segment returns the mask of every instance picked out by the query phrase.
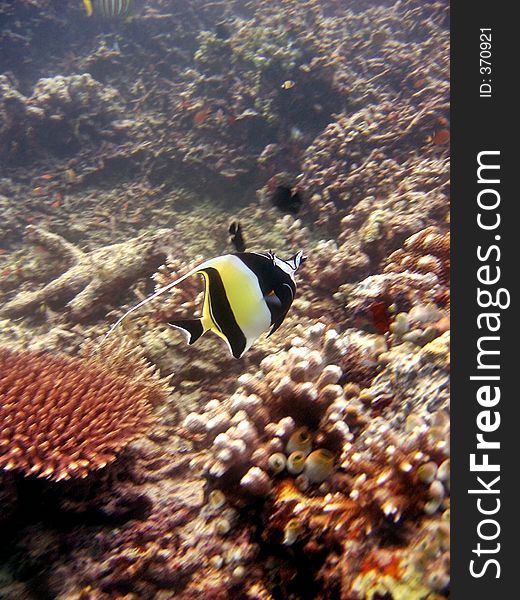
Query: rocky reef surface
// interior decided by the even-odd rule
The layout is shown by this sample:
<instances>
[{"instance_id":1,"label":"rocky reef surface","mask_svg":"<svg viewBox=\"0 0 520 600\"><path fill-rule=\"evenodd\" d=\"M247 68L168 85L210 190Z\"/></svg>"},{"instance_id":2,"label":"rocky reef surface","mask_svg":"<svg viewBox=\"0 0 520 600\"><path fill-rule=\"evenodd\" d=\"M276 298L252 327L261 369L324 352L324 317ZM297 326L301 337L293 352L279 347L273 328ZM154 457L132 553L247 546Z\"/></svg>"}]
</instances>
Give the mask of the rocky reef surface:
<instances>
[{"instance_id":1,"label":"rocky reef surface","mask_svg":"<svg viewBox=\"0 0 520 600\"><path fill-rule=\"evenodd\" d=\"M86 15L82 2L21 1L0 3L0 383L0 538L0 597L12 600L207 599L439 599L449 597L449 275L449 13L447 1L238 0L221 2L163 0L135 1L128 16L112 19ZM233 251L227 230L232 219L241 223L248 250L272 250L283 257L303 248L309 259L297 274L297 296L283 326L270 338L261 338L239 362L231 357L219 338L206 336L190 347L165 322L193 315L200 306L203 282L193 278L134 313L107 347L98 345L111 324L130 307L206 258ZM269 200L279 185L298 191L302 199L298 214L284 214ZM91 429L94 416L103 426Z\"/></svg>"}]
</instances>

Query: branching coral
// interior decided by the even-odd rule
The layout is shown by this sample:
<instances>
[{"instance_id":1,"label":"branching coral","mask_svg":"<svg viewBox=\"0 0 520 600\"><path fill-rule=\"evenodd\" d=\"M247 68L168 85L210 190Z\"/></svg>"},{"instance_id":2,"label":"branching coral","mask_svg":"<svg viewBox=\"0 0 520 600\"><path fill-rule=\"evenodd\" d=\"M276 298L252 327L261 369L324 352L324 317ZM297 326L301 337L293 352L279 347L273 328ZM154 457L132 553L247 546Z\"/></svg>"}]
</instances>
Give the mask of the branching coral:
<instances>
[{"instance_id":1,"label":"branching coral","mask_svg":"<svg viewBox=\"0 0 520 600\"><path fill-rule=\"evenodd\" d=\"M202 307L203 291L203 283L200 278L194 277L189 278L182 286L172 288L168 295L160 299L160 306L158 318L165 321L174 318L193 318ZM187 272L197 264L203 262L202 258L191 265L187 265L178 260L173 259L168 261L166 265L161 266L153 277L156 285L156 289L163 287L177 279Z\"/></svg>"},{"instance_id":2,"label":"branching coral","mask_svg":"<svg viewBox=\"0 0 520 600\"><path fill-rule=\"evenodd\" d=\"M351 447L347 446L343 454L343 467L348 476L340 485L345 485L350 498L356 502L356 510L349 526L358 532L344 537L344 548L353 562L343 565L341 585L343 593L355 591L365 597L389 590L398 597L420 597L427 594L440 598L446 592L449 581L449 467L446 414L440 411L431 413L428 425L411 414L404 429L398 432L392 431L383 419L375 418ZM375 546L366 542L374 535L380 539L380 544ZM400 546L405 540L408 545L403 550ZM436 513L435 519L425 516ZM395 543L396 548L388 549Z\"/></svg>"},{"instance_id":3,"label":"branching coral","mask_svg":"<svg viewBox=\"0 0 520 600\"><path fill-rule=\"evenodd\" d=\"M335 297L339 302L344 301L348 316L348 322L360 325L364 322L371 320L371 311L379 304L387 314L388 325L385 331L391 330L398 339L424 344L449 328L449 310L450 300L449 285L450 263L450 232L442 233L435 227L428 227L407 238L401 248L393 252L385 259L383 272L368 277L354 284L344 283ZM392 307L392 314L388 311Z\"/></svg>"},{"instance_id":4,"label":"branching coral","mask_svg":"<svg viewBox=\"0 0 520 600\"><path fill-rule=\"evenodd\" d=\"M169 230L160 230L153 234L145 234L122 243L109 245L89 252L84 252L58 235L33 226L27 226L27 234L32 242L43 246L52 253L60 257L68 268L64 273L37 291L20 292L17 296L5 304L0 313L7 316L17 316L28 315L41 304L47 304L56 308L66 308L68 317L75 321L80 321L99 311L117 295L125 292L127 287L141 277L151 274L165 259L164 249Z\"/></svg>"},{"instance_id":5,"label":"branching coral","mask_svg":"<svg viewBox=\"0 0 520 600\"><path fill-rule=\"evenodd\" d=\"M239 481L244 491L263 494L270 490L265 472L284 472L284 465L278 470L270 457L284 451L289 461L286 467L296 474L305 470L291 467L292 453L297 447L290 444L290 437L307 427L310 446L303 459L314 449L323 448L335 451L352 437L344 416L349 412L351 423L355 423L356 404L345 399L375 374L370 345L365 348L319 323L306 332L306 338L293 338L291 348L266 357L261 363L261 369L253 376L246 373L238 379L239 389L223 404L214 399L207 404L203 413L192 413L185 418L184 426L189 436L212 445L213 453L206 466L209 475L226 486ZM350 379L346 388L337 383L347 383L346 376Z\"/></svg>"},{"instance_id":6,"label":"branching coral","mask_svg":"<svg viewBox=\"0 0 520 600\"><path fill-rule=\"evenodd\" d=\"M165 398L168 391L166 383L153 374L153 369L138 352L125 353L126 364L123 361L118 341L94 360L67 357L63 355L11 351L5 348L0 348L0 420L1 424L0 465L5 470L17 470L25 474L59 480L86 476L90 471L101 468L114 460L121 449L144 432L151 423L152 403ZM110 356L119 357L111 363ZM129 376L130 364L133 371Z\"/></svg>"},{"instance_id":7,"label":"branching coral","mask_svg":"<svg viewBox=\"0 0 520 600\"><path fill-rule=\"evenodd\" d=\"M344 442L325 496L301 491L300 481L276 480L268 505L263 537L268 541L294 545L319 563L325 549L337 544L341 546L340 573L337 554L329 554L315 577L322 582L323 588L343 599L358 593L364 598L391 588L401 597L425 594L442 597L449 583L449 469L448 418L440 399L431 397L430 379L443 390L443 384L436 380L427 365L433 361L440 373L447 374L447 352L437 347L437 352L426 348L421 352L424 368L415 388L407 390L399 365L406 371L404 355L395 354L389 361L388 371L380 374L369 389L356 393L343 410L343 422L350 423L351 439ZM425 558L433 555L437 558L434 565ZM400 398L404 392L409 394L408 402ZM339 413L335 402L329 409Z\"/></svg>"},{"instance_id":8,"label":"branching coral","mask_svg":"<svg viewBox=\"0 0 520 600\"><path fill-rule=\"evenodd\" d=\"M119 467L117 491L95 496L104 513L125 523L116 529L98 530L95 541L104 551L93 557L83 534L73 542L74 562L59 566L65 576L80 559L85 568L71 577L77 587L92 586L102 599L131 588L150 596L165 587L181 599L197 594L230 596L242 585L249 598L265 597L279 571L287 576L275 584L282 594L309 588L314 593L348 599L356 593L366 598L388 587L404 595L430 593L432 598L442 598L450 579L447 568L449 499L448 418L443 409L428 406L426 365L434 363L439 371L446 371L446 351L436 340L419 351L425 369L414 388L398 369L408 369L401 351L384 358L385 369L367 390L344 378L348 365L363 347L367 359L375 337L351 332L341 336L321 326L305 332L274 360L265 360L260 371L240 377L237 392L227 399L210 401L203 411L187 416L182 434L203 450L196 454L163 423L150 436L132 444ZM402 396L408 387L408 402L418 401L408 418L399 398L386 399L391 395ZM314 402L329 406L320 418L302 409ZM293 472L298 462L290 456L299 452L306 455L302 472ZM391 384L400 382L379 396L376 384ZM313 456L320 448L330 449L317 462ZM333 469L322 469L332 455ZM74 510L84 510L85 499L81 499ZM52 589L60 589L59 581L52 577ZM313 387L319 395L313 400ZM317 468L323 470L316 480Z\"/></svg>"}]
</instances>

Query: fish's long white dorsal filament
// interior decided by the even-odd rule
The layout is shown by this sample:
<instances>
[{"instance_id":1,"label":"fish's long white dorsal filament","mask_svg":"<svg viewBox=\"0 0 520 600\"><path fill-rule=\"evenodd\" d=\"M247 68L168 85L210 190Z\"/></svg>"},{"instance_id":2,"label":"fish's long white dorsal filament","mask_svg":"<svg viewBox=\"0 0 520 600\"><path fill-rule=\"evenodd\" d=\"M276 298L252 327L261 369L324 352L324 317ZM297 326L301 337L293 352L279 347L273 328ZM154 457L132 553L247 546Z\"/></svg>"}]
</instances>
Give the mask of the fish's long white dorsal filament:
<instances>
[{"instance_id":1,"label":"fish's long white dorsal filament","mask_svg":"<svg viewBox=\"0 0 520 600\"><path fill-rule=\"evenodd\" d=\"M146 298L130 309L117 320L110 328L99 344L102 345L108 337L126 317L144 305L162 294L180 283L198 271L203 265L199 265L180 278L159 289L150 296Z\"/></svg>"}]
</instances>

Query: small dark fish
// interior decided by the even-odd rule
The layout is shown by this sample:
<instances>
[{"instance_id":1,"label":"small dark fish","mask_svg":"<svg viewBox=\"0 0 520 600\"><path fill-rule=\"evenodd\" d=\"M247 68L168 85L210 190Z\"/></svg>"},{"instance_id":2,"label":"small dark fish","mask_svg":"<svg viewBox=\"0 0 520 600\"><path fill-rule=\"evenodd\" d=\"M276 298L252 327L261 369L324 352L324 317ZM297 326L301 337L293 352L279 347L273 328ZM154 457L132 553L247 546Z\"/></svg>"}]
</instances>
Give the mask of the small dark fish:
<instances>
[{"instance_id":1,"label":"small dark fish","mask_svg":"<svg viewBox=\"0 0 520 600\"><path fill-rule=\"evenodd\" d=\"M245 240L244 240L240 223L237 221L233 221L230 225L228 231L230 235L229 241L235 248L237 252L245 252L246 248Z\"/></svg>"},{"instance_id":2,"label":"small dark fish","mask_svg":"<svg viewBox=\"0 0 520 600\"><path fill-rule=\"evenodd\" d=\"M284 186L278 186L272 194L270 199L272 204L282 212L293 214L297 214L301 208L302 202L301 192L297 191L293 191L290 187Z\"/></svg>"},{"instance_id":3,"label":"small dark fish","mask_svg":"<svg viewBox=\"0 0 520 600\"><path fill-rule=\"evenodd\" d=\"M223 22L220 22L215 25L215 33L218 39L225 40L229 39L229 38L231 34L229 29L227 25Z\"/></svg>"}]
</instances>

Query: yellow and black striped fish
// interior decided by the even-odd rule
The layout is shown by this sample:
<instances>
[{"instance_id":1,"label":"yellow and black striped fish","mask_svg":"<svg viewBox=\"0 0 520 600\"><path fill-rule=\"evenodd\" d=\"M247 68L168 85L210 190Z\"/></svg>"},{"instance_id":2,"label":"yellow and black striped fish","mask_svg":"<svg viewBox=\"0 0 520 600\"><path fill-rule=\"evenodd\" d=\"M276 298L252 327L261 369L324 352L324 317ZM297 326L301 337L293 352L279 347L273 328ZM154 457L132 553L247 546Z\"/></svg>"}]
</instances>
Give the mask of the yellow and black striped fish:
<instances>
[{"instance_id":1,"label":"yellow and black striped fish","mask_svg":"<svg viewBox=\"0 0 520 600\"><path fill-rule=\"evenodd\" d=\"M269 336L280 327L292 303L296 289L294 273L307 258L300 251L288 260L284 260L269 252L264 253L242 252L220 256L204 262L177 280L165 286L132 308L115 323L109 331L105 339L125 317L149 301L182 282L188 277L195 274L203 275L205 282L205 292L201 318L171 321L170 325L182 331L191 345L207 331L213 331L226 342L231 353L236 358L240 358L262 334L269 331Z\"/></svg>"},{"instance_id":2,"label":"yellow and black striped fish","mask_svg":"<svg viewBox=\"0 0 520 600\"><path fill-rule=\"evenodd\" d=\"M87 16L98 15L104 18L125 17L130 11L133 0L83 0L83 4L85 8Z\"/></svg>"}]
</instances>

